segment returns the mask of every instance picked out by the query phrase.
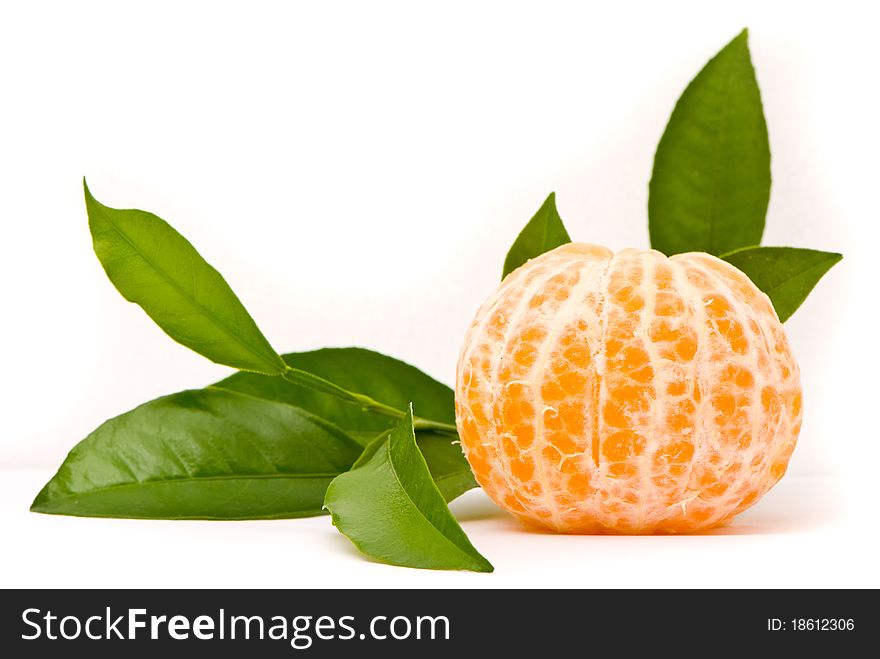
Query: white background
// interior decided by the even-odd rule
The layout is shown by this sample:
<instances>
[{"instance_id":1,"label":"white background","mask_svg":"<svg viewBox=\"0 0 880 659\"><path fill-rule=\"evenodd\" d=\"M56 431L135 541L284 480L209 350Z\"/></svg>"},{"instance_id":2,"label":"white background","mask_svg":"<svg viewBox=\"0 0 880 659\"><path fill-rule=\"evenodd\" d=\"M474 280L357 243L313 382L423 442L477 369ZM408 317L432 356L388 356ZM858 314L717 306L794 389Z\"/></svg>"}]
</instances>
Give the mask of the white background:
<instances>
[{"instance_id":1,"label":"white background","mask_svg":"<svg viewBox=\"0 0 880 659\"><path fill-rule=\"evenodd\" d=\"M0 8L0 259L3 428L0 438L0 585L231 586L592 586L745 586L880 585L877 563L877 429L878 137L880 44L868 3L630 3L426 3L154 2L17 3ZM93 194L110 206L146 208L173 222L227 278L275 346L284 351L346 345L363 345L404 359L451 383L459 344L476 308L498 283L503 256L520 229L552 189L573 239L617 248L647 246L646 191L654 150L676 98L701 65L743 27L748 26L771 139L773 186L765 242L840 251L846 254L786 326L803 371L806 419L788 477L731 528L717 535L682 538L558 537L527 532L473 491L454 506L474 542L497 566L494 576L432 573L378 565L361 559L324 519L262 523L181 523L70 519L27 513L28 503L75 443L102 421L157 395L206 384L228 373L167 339L138 308L123 301L106 279L90 247L80 178L87 174Z\"/></svg>"}]
</instances>

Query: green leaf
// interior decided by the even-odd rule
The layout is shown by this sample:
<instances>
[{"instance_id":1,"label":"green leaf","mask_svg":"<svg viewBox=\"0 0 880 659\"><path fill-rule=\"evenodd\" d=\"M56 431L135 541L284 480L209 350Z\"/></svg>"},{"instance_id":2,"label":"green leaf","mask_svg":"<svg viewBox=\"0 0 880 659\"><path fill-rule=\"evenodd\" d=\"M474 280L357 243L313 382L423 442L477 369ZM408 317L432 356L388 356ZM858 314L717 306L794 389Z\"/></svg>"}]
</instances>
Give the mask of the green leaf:
<instances>
[{"instance_id":1,"label":"green leaf","mask_svg":"<svg viewBox=\"0 0 880 659\"><path fill-rule=\"evenodd\" d=\"M649 191L649 228L652 247L668 255L701 250L715 255L761 243L771 186L769 141L760 95L747 43L747 30L742 31L703 68L688 86L678 101L657 149Z\"/></svg>"},{"instance_id":2,"label":"green leaf","mask_svg":"<svg viewBox=\"0 0 880 659\"><path fill-rule=\"evenodd\" d=\"M487 572L493 571L492 566L473 546L450 512L443 497L431 478L428 468L415 442L411 406L406 417L367 461L357 468L336 478L328 488L325 504L331 513L334 525L356 545L364 554L391 564L429 569L457 569Z\"/></svg>"},{"instance_id":3,"label":"green leaf","mask_svg":"<svg viewBox=\"0 0 880 659\"><path fill-rule=\"evenodd\" d=\"M447 424L455 424L454 397L452 389L430 377L420 370L404 362L376 352L359 348L325 348L320 350L282 355L284 360L290 366L320 377L350 391L365 395L403 412L411 400L419 411L420 417ZM267 377L250 373L237 373L215 384L215 386L297 406L331 421L344 430L354 432L379 431L395 427L400 420L364 412L361 408L331 395L296 385L279 378ZM375 436L376 432L369 432L369 436Z\"/></svg>"},{"instance_id":4,"label":"green leaf","mask_svg":"<svg viewBox=\"0 0 880 659\"><path fill-rule=\"evenodd\" d=\"M285 371L285 364L269 343L235 294L217 270L207 263L187 240L166 222L153 214L139 210L116 210L103 205L93 197L84 181L85 199L95 251L109 278L125 299L137 304L174 340L215 362L241 369L276 375Z\"/></svg>"},{"instance_id":5,"label":"green leaf","mask_svg":"<svg viewBox=\"0 0 880 659\"><path fill-rule=\"evenodd\" d=\"M571 241L556 208L555 193L551 193L541 207L523 229L511 247L505 260L502 279L529 260Z\"/></svg>"},{"instance_id":6,"label":"green leaf","mask_svg":"<svg viewBox=\"0 0 880 659\"><path fill-rule=\"evenodd\" d=\"M831 267L843 258L842 254L809 249L786 247L749 247L725 254L721 257L747 275L759 289L769 296L781 322L785 322L800 306L818 282Z\"/></svg>"},{"instance_id":7,"label":"green leaf","mask_svg":"<svg viewBox=\"0 0 880 659\"><path fill-rule=\"evenodd\" d=\"M36 498L31 509L37 512L82 516L171 519L268 519L321 515L325 490L333 478L349 469L363 448L337 427L295 407L224 390L210 388L197 391L187 391L156 399L104 423L72 450L58 471Z\"/></svg>"}]
</instances>

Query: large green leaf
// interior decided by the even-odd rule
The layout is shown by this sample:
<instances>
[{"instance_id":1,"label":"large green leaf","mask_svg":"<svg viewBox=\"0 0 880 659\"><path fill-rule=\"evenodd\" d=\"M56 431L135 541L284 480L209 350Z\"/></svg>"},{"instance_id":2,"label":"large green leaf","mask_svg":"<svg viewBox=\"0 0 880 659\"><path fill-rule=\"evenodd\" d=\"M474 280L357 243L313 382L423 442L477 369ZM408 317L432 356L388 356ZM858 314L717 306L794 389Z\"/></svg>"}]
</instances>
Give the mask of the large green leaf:
<instances>
[{"instance_id":1,"label":"large green leaf","mask_svg":"<svg viewBox=\"0 0 880 659\"><path fill-rule=\"evenodd\" d=\"M412 400L421 418L449 424L455 424L454 395L452 390L409 364L376 352L359 348L327 348L308 352L284 354L283 358L290 366L318 376L350 391L366 395L382 403L404 412ZM267 377L251 373L237 373L215 384L215 386L293 405L306 409L348 431L366 432L373 437L379 431L394 427L399 420L365 412L359 407L323 392L296 385L279 378Z\"/></svg>"},{"instance_id":2,"label":"large green leaf","mask_svg":"<svg viewBox=\"0 0 880 659\"><path fill-rule=\"evenodd\" d=\"M225 390L209 388L197 391L187 391L156 399L104 423L72 450L58 471L38 495L31 508L37 512L83 516L176 519L247 519L299 517L321 514L324 495L331 479L346 471L361 453L361 446L340 429L296 407Z\"/></svg>"},{"instance_id":3,"label":"large green leaf","mask_svg":"<svg viewBox=\"0 0 880 659\"><path fill-rule=\"evenodd\" d=\"M841 254L808 249L787 247L750 247L722 255L723 259L736 267L748 276L760 290L767 294L773 304L781 322L785 322L799 307L824 274L835 264L843 258Z\"/></svg>"},{"instance_id":4,"label":"large green leaf","mask_svg":"<svg viewBox=\"0 0 880 659\"><path fill-rule=\"evenodd\" d=\"M166 222L155 215L141 210L116 210L103 205L94 198L84 182L86 204L95 251L110 280L126 299L139 305L174 340L215 362L241 369L276 375L285 371L285 364L269 343L235 294L217 270L207 263L190 243Z\"/></svg>"},{"instance_id":5,"label":"large green leaf","mask_svg":"<svg viewBox=\"0 0 880 659\"><path fill-rule=\"evenodd\" d=\"M657 149L649 191L649 228L652 247L669 255L692 251L702 251L717 255L736 249L761 243L771 186L769 141L760 95L748 48L747 33L745 29L713 58L690 83L678 101Z\"/></svg>"},{"instance_id":6,"label":"large green leaf","mask_svg":"<svg viewBox=\"0 0 880 659\"><path fill-rule=\"evenodd\" d=\"M572 242L558 213L555 201L555 193L551 193L541 207L526 225L516 239L510 249L505 260L502 278L528 261L563 244Z\"/></svg>"},{"instance_id":7,"label":"large green leaf","mask_svg":"<svg viewBox=\"0 0 880 659\"><path fill-rule=\"evenodd\" d=\"M325 504L331 513L334 525L356 545L364 554L392 564L431 569L458 569L485 572L492 571L492 566L473 546L450 512L443 497L431 477L427 466L415 442L411 407L406 417L366 462L335 479L328 488Z\"/></svg>"}]
</instances>

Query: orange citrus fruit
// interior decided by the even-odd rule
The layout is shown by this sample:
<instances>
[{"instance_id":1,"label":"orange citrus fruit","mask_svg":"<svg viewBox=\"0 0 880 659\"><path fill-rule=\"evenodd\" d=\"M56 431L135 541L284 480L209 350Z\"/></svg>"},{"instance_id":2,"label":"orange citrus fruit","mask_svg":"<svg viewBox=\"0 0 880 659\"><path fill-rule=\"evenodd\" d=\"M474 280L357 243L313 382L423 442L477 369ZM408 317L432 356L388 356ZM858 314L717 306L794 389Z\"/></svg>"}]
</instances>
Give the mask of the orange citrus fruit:
<instances>
[{"instance_id":1,"label":"orange citrus fruit","mask_svg":"<svg viewBox=\"0 0 880 659\"><path fill-rule=\"evenodd\" d=\"M456 414L463 449L479 483L494 501L525 521L568 533L687 533L719 525L753 504L782 477L795 445L802 418L799 371L771 302L744 274L726 262L702 252L667 257L658 252L628 249L615 254L603 247L569 243L532 260L510 274L478 312L464 342L457 369Z\"/></svg>"}]
</instances>

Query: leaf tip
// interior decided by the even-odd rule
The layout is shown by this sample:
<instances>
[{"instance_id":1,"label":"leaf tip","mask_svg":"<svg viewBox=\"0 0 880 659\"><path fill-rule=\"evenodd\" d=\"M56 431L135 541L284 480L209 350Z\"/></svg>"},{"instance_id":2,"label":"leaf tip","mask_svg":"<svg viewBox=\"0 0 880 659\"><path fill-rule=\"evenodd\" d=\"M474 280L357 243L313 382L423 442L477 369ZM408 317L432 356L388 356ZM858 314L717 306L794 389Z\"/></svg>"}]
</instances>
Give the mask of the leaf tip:
<instances>
[{"instance_id":1,"label":"leaf tip","mask_svg":"<svg viewBox=\"0 0 880 659\"><path fill-rule=\"evenodd\" d=\"M748 51L749 31L748 27L745 27L735 35L728 43L723 50L734 50L741 47Z\"/></svg>"},{"instance_id":2,"label":"leaf tip","mask_svg":"<svg viewBox=\"0 0 880 659\"><path fill-rule=\"evenodd\" d=\"M46 499L47 499L46 490L47 484L37 495L29 507L29 512L39 513L43 513L47 512Z\"/></svg>"},{"instance_id":3,"label":"leaf tip","mask_svg":"<svg viewBox=\"0 0 880 659\"><path fill-rule=\"evenodd\" d=\"M558 215L556 200L556 192L552 190L549 194L542 205L539 213L543 211L545 212L549 212L553 215L559 216Z\"/></svg>"},{"instance_id":4,"label":"leaf tip","mask_svg":"<svg viewBox=\"0 0 880 659\"><path fill-rule=\"evenodd\" d=\"M751 61L751 55L749 47L749 31L748 27L744 27L729 43L729 47L733 50L739 51L742 55L743 52Z\"/></svg>"},{"instance_id":5,"label":"leaf tip","mask_svg":"<svg viewBox=\"0 0 880 659\"><path fill-rule=\"evenodd\" d=\"M84 194L87 210L97 207L98 208L106 208L102 203L95 198L90 189L88 185L87 180L84 175L82 180L83 186Z\"/></svg>"},{"instance_id":6,"label":"leaf tip","mask_svg":"<svg viewBox=\"0 0 880 659\"><path fill-rule=\"evenodd\" d=\"M747 27L744 28L725 44L725 45L710 62L714 61L720 58L723 59L732 58L736 60L746 59L751 63L751 54L749 46L749 31Z\"/></svg>"},{"instance_id":7,"label":"leaf tip","mask_svg":"<svg viewBox=\"0 0 880 659\"><path fill-rule=\"evenodd\" d=\"M473 571L481 573L493 573L495 569L494 567L488 560L481 556L482 560L477 563L477 567Z\"/></svg>"}]
</instances>

